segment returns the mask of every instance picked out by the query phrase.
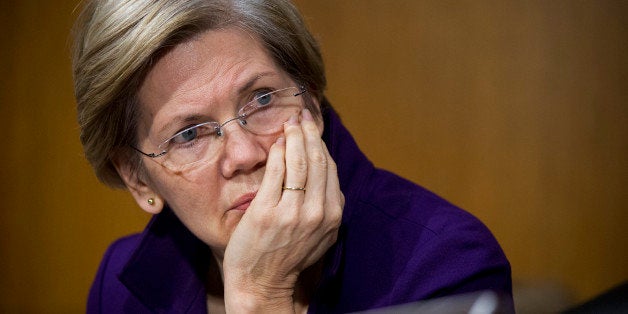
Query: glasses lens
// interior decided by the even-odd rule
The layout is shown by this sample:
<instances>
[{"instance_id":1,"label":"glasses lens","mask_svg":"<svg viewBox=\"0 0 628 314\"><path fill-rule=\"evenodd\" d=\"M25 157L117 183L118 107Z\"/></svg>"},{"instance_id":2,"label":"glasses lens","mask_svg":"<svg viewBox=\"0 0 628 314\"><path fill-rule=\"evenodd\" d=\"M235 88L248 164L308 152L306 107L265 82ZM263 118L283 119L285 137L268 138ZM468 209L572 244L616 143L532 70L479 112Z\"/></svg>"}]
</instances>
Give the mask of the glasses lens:
<instances>
[{"instance_id":1,"label":"glasses lens","mask_svg":"<svg viewBox=\"0 0 628 314\"><path fill-rule=\"evenodd\" d=\"M259 95L240 110L238 117L228 121L239 120L241 126L253 133L259 135L268 135L283 131L283 124L293 115L298 114L304 105L303 98L299 96L304 92L300 88L290 87ZM174 171L186 171L198 162L210 158L220 149L221 143L218 135L221 125L216 122L207 122L184 129L159 145L159 150L167 152L163 157L163 165Z\"/></svg>"},{"instance_id":2,"label":"glasses lens","mask_svg":"<svg viewBox=\"0 0 628 314\"><path fill-rule=\"evenodd\" d=\"M303 107L303 98L299 96L301 91L297 87L292 87L271 92L258 97L244 107L240 113L242 125L254 134L262 135L273 134L282 130L283 123L287 121L292 115L298 114Z\"/></svg>"},{"instance_id":3,"label":"glasses lens","mask_svg":"<svg viewBox=\"0 0 628 314\"><path fill-rule=\"evenodd\" d=\"M195 163L203 158L210 152L217 149L218 142L216 138L216 134L219 126L217 122L206 122L208 123L199 124L185 129L179 132L162 144L159 148L168 152L164 156L164 160L163 165L173 170L181 170L187 165Z\"/></svg>"}]
</instances>

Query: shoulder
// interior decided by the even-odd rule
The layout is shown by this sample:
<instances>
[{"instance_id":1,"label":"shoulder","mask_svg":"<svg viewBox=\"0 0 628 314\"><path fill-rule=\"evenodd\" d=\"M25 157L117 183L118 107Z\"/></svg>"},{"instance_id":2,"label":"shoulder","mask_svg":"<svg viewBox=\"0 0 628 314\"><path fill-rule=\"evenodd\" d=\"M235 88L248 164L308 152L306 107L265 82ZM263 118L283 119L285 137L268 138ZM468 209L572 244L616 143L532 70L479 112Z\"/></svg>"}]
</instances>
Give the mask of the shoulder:
<instances>
[{"instance_id":1,"label":"shoulder","mask_svg":"<svg viewBox=\"0 0 628 314\"><path fill-rule=\"evenodd\" d=\"M479 234L490 233L486 227L476 217L452 204L434 193L410 181L384 170L376 169L366 182L358 198L361 205L362 214L370 215L374 214L387 216L389 221L393 221L397 224L413 226L413 230L417 228L423 229L430 238L437 238L446 237L454 231L458 232L462 231Z\"/></svg>"},{"instance_id":2,"label":"shoulder","mask_svg":"<svg viewBox=\"0 0 628 314\"><path fill-rule=\"evenodd\" d=\"M494 290L511 295L510 265L497 241L487 227L477 218L422 187L387 171L376 169L360 193L358 208L353 216L363 226L359 237L364 237L366 233L377 234L371 241L380 242L378 251L384 252L395 264L391 271L396 279L393 285L393 290L409 297L429 298L481 290Z\"/></svg>"},{"instance_id":3,"label":"shoulder","mask_svg":"<svg viewBox=\"0 0 628 314\"><path fill-rule=\"evenodd\" d=\"M139 244L141 239L141 234L138 233L123 237L116 240L109 246L104 255L99 271L105 271L110 272L116 270L120 271L124 265L129 259Z\"/></svg>"},{"instance_id":4,"label":"shoulder","mask_svg":"<svg viewBox=\"0 0 628 314\"><path fill-rule=\"evenodd\" d=\"M118 276L122 271L141 241L141 234L135 234L118 239L108 247L100 264L98 271L90 289L87 305L87 313L104 313L116 309L121 309L125 307L125 302L131 295L123 284L119 281Z\"/></svg>"}]
</instances>

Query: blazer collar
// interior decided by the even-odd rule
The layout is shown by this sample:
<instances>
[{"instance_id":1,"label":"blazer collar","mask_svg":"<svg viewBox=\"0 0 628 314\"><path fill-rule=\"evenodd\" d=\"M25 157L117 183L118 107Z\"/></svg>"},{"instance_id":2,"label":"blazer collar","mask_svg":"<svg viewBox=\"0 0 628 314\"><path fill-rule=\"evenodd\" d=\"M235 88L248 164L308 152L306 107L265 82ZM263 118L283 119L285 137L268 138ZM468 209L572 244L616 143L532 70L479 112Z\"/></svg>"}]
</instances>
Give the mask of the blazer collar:
<instances>
[{"instance_id":1,"label":"blazer collar","mask_svg":"<svg viewBox=\"0 0 628 314\"><path fill-rule=\"evenodd\" d=\"M323 101L323 116L325 124L323 138L329 151L337 166L338 175L341 189L345 197L345 209L343 213L343 223L348 222L351 218L354 206L357 205L358 200L362 192L363 187L374 170L374 166L361 151L352 136L342 123L341 119L337 113L332 109L325 98Z\"/></svg>"}]
</instances>

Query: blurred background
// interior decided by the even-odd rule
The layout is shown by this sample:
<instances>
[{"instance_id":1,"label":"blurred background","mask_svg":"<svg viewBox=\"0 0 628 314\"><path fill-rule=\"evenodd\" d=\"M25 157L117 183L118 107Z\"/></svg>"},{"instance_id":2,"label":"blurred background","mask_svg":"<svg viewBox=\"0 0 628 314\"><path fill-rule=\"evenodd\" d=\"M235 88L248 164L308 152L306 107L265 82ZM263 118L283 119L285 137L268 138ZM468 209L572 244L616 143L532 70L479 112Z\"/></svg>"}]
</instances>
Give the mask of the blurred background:
<instances>
[{"instance_id":1,"label":"blurred background","mask_svg":"<svg viewBox=\"0 0 628 314\"><path fill-rule=\"evenodd\" d=\"M492 230L512 263L516 302L520 310L533 303L554 311L586 300L628 280L628 52L628 2L611 0L581 1L439 1L398 0L386 2L370 0L322 1L296 1L322 46L329 80L328 96L359 144L377 166L389 169L428 188L479 217ZM138 208L126 192L110 190L99 183L82 155L72 89L70 62L70 29L76 14L77 0L39 1L0 1L1 74L0 79L0 148L0 312L24 313L83 312L88 290L106 246L117 237L142 230L149 217Z\"/></svg>"}]
</instances>

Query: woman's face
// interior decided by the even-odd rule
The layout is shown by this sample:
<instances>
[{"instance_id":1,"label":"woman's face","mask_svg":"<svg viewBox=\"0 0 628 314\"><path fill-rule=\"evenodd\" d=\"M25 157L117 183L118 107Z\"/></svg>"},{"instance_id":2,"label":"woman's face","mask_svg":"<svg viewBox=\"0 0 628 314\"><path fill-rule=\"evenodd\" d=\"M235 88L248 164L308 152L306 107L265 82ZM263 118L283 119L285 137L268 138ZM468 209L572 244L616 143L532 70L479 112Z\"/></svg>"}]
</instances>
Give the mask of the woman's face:
<instances>
[{"instance_id":1,"label":"woman's face","mask_svg":"<svg viewBox=\"0 0 628 314\"><path fill-rule=\"evenodd\" d=\"M176 46L155 63L139 89L140 111L138 129L139 149L146 152L157 152L161 142L187 126L210 121L223 122L236 116L239 109L256 91L297 86L295 82L273 62L257 39L243 31L234 28L204 32L198 37ZM263 136L255 135L245 130L235 121L225 125L220 149L206 161L197 163L194 168L181 172L174 172L162 165L159 158L144 158L145 175L138 178L124 171L123 166L118 168L139 205L148 212L158 213L167 202L186 227L219 254L224 251L232 232L256 194L264 174L267 155L271 145L282 132ZM152 205L147 203L148 197L157 200ZM319 128L322 133L322 121Z\"/></svg>"}]
</instances>

